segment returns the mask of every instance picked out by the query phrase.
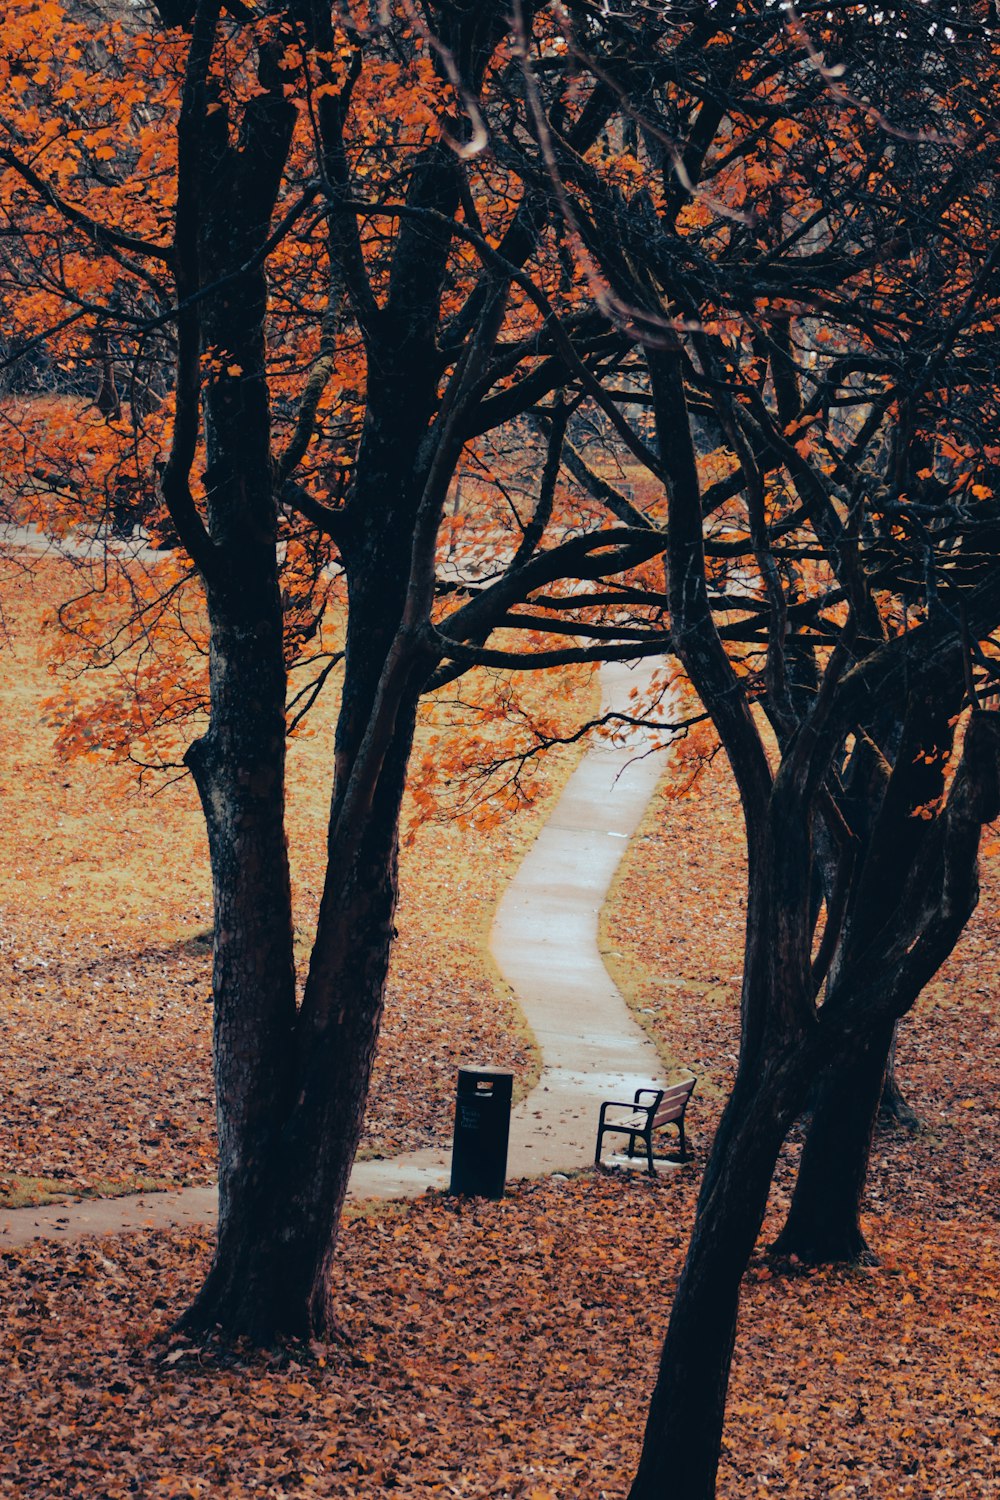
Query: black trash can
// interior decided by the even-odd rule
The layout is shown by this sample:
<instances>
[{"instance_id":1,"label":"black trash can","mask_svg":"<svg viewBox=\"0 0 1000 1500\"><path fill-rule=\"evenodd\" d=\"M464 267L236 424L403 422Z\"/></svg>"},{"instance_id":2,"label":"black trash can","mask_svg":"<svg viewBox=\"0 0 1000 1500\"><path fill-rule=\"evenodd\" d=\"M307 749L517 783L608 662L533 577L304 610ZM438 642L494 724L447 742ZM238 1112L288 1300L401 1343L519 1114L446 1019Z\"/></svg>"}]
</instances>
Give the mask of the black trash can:
<instances>
[{"instance_id":1,"label":"black trash can","mask_svg":"<svg viewBox=\"0 0 1000 1500\"><path fill-rule=\"evenodd\" d=\"M487 1067L461 1067L458 1073L450 1189L451 1194L499 1199L504 1193L512 1093L513 1073L509 1070Z\"/></svg>"}]
</instances>

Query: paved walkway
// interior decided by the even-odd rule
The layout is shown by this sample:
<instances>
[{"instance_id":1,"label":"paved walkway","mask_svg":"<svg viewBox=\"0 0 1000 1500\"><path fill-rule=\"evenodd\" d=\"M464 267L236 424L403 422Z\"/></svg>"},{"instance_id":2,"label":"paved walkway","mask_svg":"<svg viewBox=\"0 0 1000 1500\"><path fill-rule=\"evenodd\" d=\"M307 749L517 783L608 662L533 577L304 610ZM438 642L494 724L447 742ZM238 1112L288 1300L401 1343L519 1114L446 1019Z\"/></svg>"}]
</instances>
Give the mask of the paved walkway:
<instances>
[{"instance_id":1,"label":"paved walkway","mask_svg":"<svg viewBox=\"0 0 1000 1500\"><path fill-rule=\"evenodd\" d=\"M605 1098L625 1098L660 1076L663 1065L607 974L598 947L599 913L615 869L651 797L664 762L659 754L640 758L647 739L635 730L624 748L597 743L585 754L499 905L491 933L491 950L536 1036L544 1064L538 1085L513 1111L508 1162L509 1179L576 1169L592 1161L599 1103ZM39 1237L72 1237L130 1229L214 1223L217 1199L213 1188L189 1188L181 1191L0 1212L0 1246L22 1244ZM383 1160L358 1161L351 1176L350 1197L363 1200L409 1197L448 1185L450 1150L430 1148ZM604 708L627 706L630 687L647 682L651 665L631 669L617 664L602 669Z\"/></svg>"},{"instance_id":2,"label":"paved walkway","mask_svg":"<svg viewBox=\"0 0 1000 1500\"><path fill-rule=\"evenodd\" d=\"M146 563L162 563L169 555L168 551L147 546L143 534L135 530L130 537L103 533L90 535L78 532L57 539L46 534L34 525L16 525L0 521L0 549L24 550L41 557L60 557L88 561L98 561L109 555L125 560Z\"/></svg>"}]
</instances>

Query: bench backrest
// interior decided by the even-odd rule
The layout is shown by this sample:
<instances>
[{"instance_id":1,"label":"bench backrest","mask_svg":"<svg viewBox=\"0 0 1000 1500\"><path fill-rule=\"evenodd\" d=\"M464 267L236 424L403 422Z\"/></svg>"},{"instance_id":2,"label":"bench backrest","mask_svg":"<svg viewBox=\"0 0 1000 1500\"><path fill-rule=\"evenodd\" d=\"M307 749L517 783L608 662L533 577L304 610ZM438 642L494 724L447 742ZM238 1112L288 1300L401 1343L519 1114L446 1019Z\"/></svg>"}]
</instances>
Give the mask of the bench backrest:
<instances>
[{"instance_id":1,"label":"bench backrest","mask_svg":"<svg viewBox=\"0 0 1000 1500\"><path fill-rule=\"evenodd\" d=\"M663 1091L663 1096L656 1109L653 1119L653 1127L678 1121L683 1114L688 1100L697 1080L692 1078L670 1086Z\"/></svg>"}]
</instances>

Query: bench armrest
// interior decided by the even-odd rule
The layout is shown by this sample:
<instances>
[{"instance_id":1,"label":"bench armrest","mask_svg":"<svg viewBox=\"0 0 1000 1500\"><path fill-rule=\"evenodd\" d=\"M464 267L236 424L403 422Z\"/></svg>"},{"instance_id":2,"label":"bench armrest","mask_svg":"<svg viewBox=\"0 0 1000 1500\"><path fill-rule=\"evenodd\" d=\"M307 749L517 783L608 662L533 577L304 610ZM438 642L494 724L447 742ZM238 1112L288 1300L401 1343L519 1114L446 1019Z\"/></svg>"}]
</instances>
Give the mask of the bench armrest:
<instances>
[{"instance_id":1,"label":"bench armrest","mask_svg":"<svg viewBox=\"0 0 1000 1500\"><path fill-rule=\"evenodd\" d=\"M636 1106L636 1101L606 1101L601 1104L601 1110L600 1117L603 1122L605 1111L609 1108L620 1108L635 1112ZM646 1111L650 1110L651 1106L645 1105L639 1105L639 1108Z\"/></svg>"}]
</instances>

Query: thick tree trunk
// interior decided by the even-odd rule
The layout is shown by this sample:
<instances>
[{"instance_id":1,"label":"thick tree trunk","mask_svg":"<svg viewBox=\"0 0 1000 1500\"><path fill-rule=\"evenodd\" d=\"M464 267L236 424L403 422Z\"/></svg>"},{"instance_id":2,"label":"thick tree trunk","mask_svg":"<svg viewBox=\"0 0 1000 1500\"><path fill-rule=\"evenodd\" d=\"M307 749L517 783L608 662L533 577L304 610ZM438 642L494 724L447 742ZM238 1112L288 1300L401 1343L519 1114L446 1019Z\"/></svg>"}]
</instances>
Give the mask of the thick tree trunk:
<instances>
[{"instance_id":1,"label":"thick tree trunk","mask_svg":"<svg viewBox=\"0 0 1000 1500\"><path fill-rule=\"evenodd\" d=\"M859 1054L831 1065L821 1081L807 1132L789 1212L784 1227L773 1247L775 1252L815 1264L841 1262L872 1263L876 1260L863 1235L860 1216L875 1124L892 1034L892 1025L881 1027Z\"/></svg>"},{"instance_id":2,"label":"thick tree trunk","mask_svg":"<svg viewBox=\"0 0 1000 1500\"><path fill-rule=\"evenodd\" d=\"M734 1346L741 1281L761 1227L778 1152L797 1108L801 1069L789 1061L778 1065L761 1065L738 1081L722 1119L707 1165L688 1252L676 1293L647 1421L640 1464L628 1500L712 1500L715 1490L730 1366Z\"/></svg>"},{"instance_id":3,"label":"thick tree trunk","mask_svg":"<svg viewBox=\"0 0 1000 1500\"><path fill-rule=\"evenodd\" d=\"M211 1272L184 1324L193 1331L220 1325L228 1336L244 1335L262 1343L285 1337L323 1337L334 1329L330 1274L338 1227L361 1129L383 1005L397 891L397 827L418 697L415 687L397 713L391 750L382 768L360 840L347 862L329 865L303 1005L295 1014L291 940L291 914L281 821L275 805L274 844L266 861L235 839L246 818L226 818L214 829L211 821L221 799L208 780L203 795L212 833L218 919L216 1058L220 1138L220 1214L217 1249ZM282 911L281 928L287 932L287 971L261 961L256 936L245 976L236 973L224 915L235 900L246 900L240 930L262 935L261 913ZM378 677L379 652L356 652L344 697L363 722L362 701ZM211 735L195 762L210 759ZM266 759L271 766L280 754L275 743Z\"/></svg>"},{"instance_id":4,"label":"thick tree trunk","mask_svg":"<svg viewBox=\"0 0 1000 1500\"><path fill-rule=\"evenodd\" d=\"M331 1270L337 1231L360 1133L381 1013L390 944L395 868L394 854L386 871L390 881L359 882L341 909L323 914L324 939L341 957L325 977L339 1000L317 1024L300 1021L291 1089L262 1136L261 1171L250 1173L244 1160L221 1209L218 1248L212 1271L187 1324L204 1328L221 1323L228 1336L244 1334L261 1343L287 1337L324 1337L336 1328L332 1309Z\"/></svg>"},{"instance_id":5,"label":"thick tree trunk","mask_svg":"<svg viewBox=\"0 0 1000 1500\"><path fill-rule=\"evenodd\" d=\"M367 740L386 665L395 650L409 582L413 524L422 484L416 452L431 402L424 397L420 422L404 421L388 401L369 414L355 494L357 522L347 530L341 549L348 575L350 607L330 818L329 861L303 1004L296 1012L290 896L283 829L284 701L280 606L275 576L238 595L242 609L258 598L260 609L250 628L230 625L231 602L224 587L212 591L212 730L191 755L209 825L217 909L216 1054L220 1143L220 1215L216 1255L208 1279L184 1323L191 1330L221 1326L228 1337L245 1335L261 1343L284 1337L324 1336L332 1330L331 1269L337 1231L360 1134L381 1017L396 905L398 824L419 695L427 669L414 666L395 702L388 748L372 758ZM367 779L362 811L345 836L342 815L358 765ZM263 963L255 950L272 923L288 937L281 962ZM266 852L247 845L259 801L266 805L270 841ZM234 932L255 934L243 973L231 939ZM240 578L246 584L255 555L251 539L241 545ZM266 693L251 690L266 661L271 662ZM221 455L212 474L220 487L224 468ZM274 569L274 543L264 551Z\"/></svg>"},{"instance_id":6,"label":"thick tree trunk","mask_svg":"<svg viewBox=\"0 0 1000 1500\"><path fill-rule=\"evenodd\" d=\"M346 878L328 881L305 1002L293 1027L273 1037L276 1065L269 1081L264 1058L256 1057L247 1108L241 1106L245 1074L232 1045L216 1045L216 1065L227 1103L220 1111L220 1130L234 1146L220 1166L220 1218L217 1252L209 1278L185 1322L190 1329L222 1325L228 1335L246 1335L261 1343L284 1337L323 1337L335 1327L331 1302L330 1272L339 1222L360 1133L382 1010L396 893L396 821L383 796L372 820L379 826L366 841L364 854Z\"/></svg>"},{"instance_id":7,"label":"thick tree trunk","mask_svg":"<svg viewBox=\"0 0 1000 1500\"><path fill-rule=\"evenodd\" d=\"M187 1321L206 1326L227 1321L224 1307L217 1305L217 1285L238 1267L244 1297L267 1296L234 1246L246 1232L247 1203L267 1201L271 1179L275 1128L284 1113L291 1086L296 1013L291 896L284 826L285 682L279 616L262 607L256 620L250 619L248 588L243 619L232 619L218 599L212 599L212 718L209 733L191 747L188 758L200 792L208 829L215 902L214 998L215 1002L214 1051L219 1145L219 1238L212 1272ZM259 1239L264 1225L260 1221L251 1230ZM229 774L233 763L241 768L241 776Z\"/></svg>"},{"instance_id":8,"label":"thick tree trunk","mask_svg":"<svg viewBox=\"0 0 1000 1500\"><path fill-rule=\"evenodd\" d=\"M397 527L380 527L366 514L344 548L350 586L350 614L330 820L330 857L303 1004L296 1012L291 903L284 835L284 694L280 606L273 545L263 547L257 587L249 586L256 554L250 541L243 543L237 606L219 586L212 592L212 716L210 733L191 754L208 820L216 894L217 928L215 1054L220 1134L220 1215L216 1255L207 1281L185 1321L192 1330L221 1326L228 1337L245 1335L261 1343L284 1337L325 1336L333 1327L330 1273L337 1231L360 1133L381 1017L397 890L397 830L421 680L418 672L397 706L389 748L373 778L358 835L342 840L336 831L345 796L364 743L387 659L394 648L409 577L411 525L405 524L418 501L402 483L414 475L414 451L390 440L393 423L386 420L365 444L365 478L406 519ZM274 927L284 938L272 961L258 951ZM230 622L234 606L249 614L257 601L256 615ZM235 945L234 933L251 935L251 944ZM258 848L252 831L267 823Z\"/></svg>"},{"instance_id":9,"label":"thick tree trunk","mask_svg":"<svg viewBox=\"0 0 1000 1500\"><path fill-rule=\"evenodd\" d=\"M208 1278L184 1320L186 1326L260 1338L311 1331L316 1254L291 1232L296 1171L314 1169L321 1196L325 1142L317 1142L314 1162L298 1161L289 1128L301 1103L291 894L285 831L285 668L265 336L267 280L255 258L268 233L295 117L278 89L257 96L248 108L238 147L231 137L224 108L206 112L192 142L193 201L187 204L189 275L220 288L200 304L202 352L210 352L217 368L201 389L206 453L205 500L210 541L202 562L211 630L209 731L188 751L208 828L215 903L214 1046L219 1145L219 1224L215 1256ZM263 50L260 76L267 89L274 83L273 58Z\"/></svg>"}]
</instances>

